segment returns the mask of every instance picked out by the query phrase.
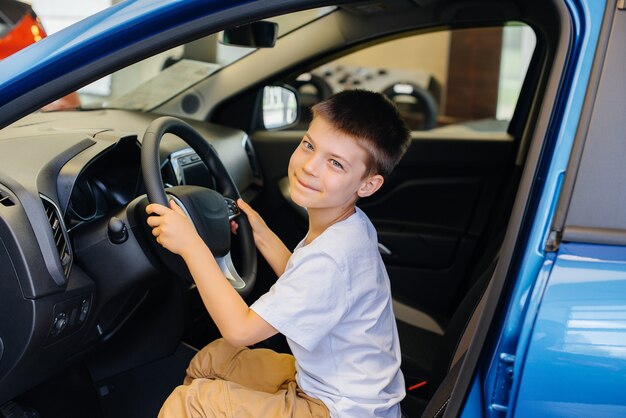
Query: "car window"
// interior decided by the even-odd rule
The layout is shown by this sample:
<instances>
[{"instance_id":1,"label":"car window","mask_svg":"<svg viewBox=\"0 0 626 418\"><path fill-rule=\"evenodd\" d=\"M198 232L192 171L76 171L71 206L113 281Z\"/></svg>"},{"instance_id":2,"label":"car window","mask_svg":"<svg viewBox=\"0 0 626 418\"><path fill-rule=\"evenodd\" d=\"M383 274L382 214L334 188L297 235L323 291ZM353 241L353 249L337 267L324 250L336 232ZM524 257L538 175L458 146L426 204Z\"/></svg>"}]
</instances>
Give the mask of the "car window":
<instances>
[{"instance_id":1,"label":"car window","mask_svg":"<svg viewBox=\"0 0 626 418\"><path fill-rule=\"evenodd\" d=\"M227 66L256 50L255 48L227 45L220 42L222 34L216 33L183 45L178 46L127 67L101 79L79 90L82 108L115 108L149 110L154 108L222 68ZM337 7L330 6L296 12L267 19L278 24L278 38L330 12Z\"/></svg>"},{"instance_id":2,"label":"car window","mask_svg":"<svg viewBox=\"0 0 626 418\"><path fill-rule=\"evenodd\" d=\"M300 93L301 121L294 129L305 129L310 120L310 107L334 93L347 89L360 88L383 92L395 102L411 130L432 130L462 124L465 128L489 131L505 131L512 116L535 45L535 36L531 28L522 24L512 24L504 27L446 30L404 37L359 50L312 69L287 82Z\"/></svg>"}]
</instances>

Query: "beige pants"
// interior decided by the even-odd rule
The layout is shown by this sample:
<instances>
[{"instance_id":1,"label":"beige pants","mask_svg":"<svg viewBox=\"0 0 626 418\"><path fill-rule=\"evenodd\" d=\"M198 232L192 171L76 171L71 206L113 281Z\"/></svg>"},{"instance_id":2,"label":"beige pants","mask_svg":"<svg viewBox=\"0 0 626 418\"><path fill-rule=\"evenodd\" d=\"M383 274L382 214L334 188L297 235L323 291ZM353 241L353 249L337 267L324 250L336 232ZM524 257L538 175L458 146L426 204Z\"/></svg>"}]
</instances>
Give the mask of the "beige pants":
<instances>
[{"instance_id":1,"label":"beige pants","mask_svg":"<svg viewBox=\"0 0 626 418\"><path fill-rule=\"evenodd\" d=\"M219 339L208 345L196 354L190 363L183 385L177 387L165 402L159 414L159 418L259 417L328 418L330 414L322 402L306 395L298 388L295 379L295 367L293 355L280 354L268 349L234 348L223 339Z\"/></svg>"}]
</instances>

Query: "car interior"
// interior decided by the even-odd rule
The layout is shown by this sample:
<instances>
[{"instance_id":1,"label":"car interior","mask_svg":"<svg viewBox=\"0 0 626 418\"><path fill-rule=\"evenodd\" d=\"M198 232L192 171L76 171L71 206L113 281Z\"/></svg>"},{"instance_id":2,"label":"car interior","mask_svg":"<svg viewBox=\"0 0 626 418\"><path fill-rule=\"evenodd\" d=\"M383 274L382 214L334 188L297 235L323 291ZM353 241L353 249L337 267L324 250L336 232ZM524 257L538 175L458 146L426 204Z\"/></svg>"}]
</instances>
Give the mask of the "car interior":
<instances>
[{"instance_id":1,"label":"car interior","mask_svg":"<svg viewBox=\"0 0 626 418\"><path fill-rule=\"evenodd\" d=\"M289 157L307 130L312 105L344 89L361 88L382 92L395 102L412 131L411 147L378 193L357 203L377 228L380 251L389 274L402 352L402 367L408 390L402 406L404 416L442 416L484 294L495 269L510 220L551 69L564 42L559 26L560 12L551 2L506 0L498 2L396 0L384 2L360 1L259 18L276 23L279 37L273 46L223 48L232 33L211 31L186 45L164 45L161 52L80 89L82 109L35 112L0 130L0 416L83 417L155 417L164 399L183 379L188 362L197 350L220 336L180 260L157 248L145 223L145 204L168 194L188 203L188 191L207 193L220 204L241 197L253 206L290 249L295 247L307 232L306 212L290 201L286 173ZM249 304L268 290L278 277L255 250L249 232L222 238L228 242L220 255L233 283ZM289 352L284 337L276 336L258 345ZM209 242L218 233L206 225ZM232 207L222 217L237 216Z\"/></svg>"}]
</instances>

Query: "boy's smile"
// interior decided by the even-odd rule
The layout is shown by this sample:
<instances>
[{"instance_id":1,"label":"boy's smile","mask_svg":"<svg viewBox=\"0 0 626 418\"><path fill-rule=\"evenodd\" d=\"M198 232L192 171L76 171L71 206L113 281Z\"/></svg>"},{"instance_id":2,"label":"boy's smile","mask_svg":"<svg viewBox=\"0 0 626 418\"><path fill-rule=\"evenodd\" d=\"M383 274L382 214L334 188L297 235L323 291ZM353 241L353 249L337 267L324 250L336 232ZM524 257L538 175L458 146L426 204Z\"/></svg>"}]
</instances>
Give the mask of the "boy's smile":
<instances>
[{"instance_id":1,"label":"boy's smile","mask_svg":"<svg viewBox=\"0 0 626 418\"><path fill-rule=\"evenodd\" d=\"M291 157L288 170L291 190L291 197L295 203L309 210L309 216L313 215L310 211L325 212L331 219L335 214L338 218L347 213L351 214L357 198L370 195L368 184L373 176L365 176L366 171L367 151L359 145L356 139L337 130L321 117L315 117L303 139Z\"/></svg>"},{"instance_id":2,"label":"boy's smile","mask_svg":"<svg viewBox=\"0 0 626 418\"><path fill-rule=\"evenodd\" d=\"M313 191L318 191L318 190L310 186L309 186L303 182L299 179L298 179L296 175L296 179L299 184L300 185L304 187L305 189L309 189Z\"/></svg>"}]
</instances>

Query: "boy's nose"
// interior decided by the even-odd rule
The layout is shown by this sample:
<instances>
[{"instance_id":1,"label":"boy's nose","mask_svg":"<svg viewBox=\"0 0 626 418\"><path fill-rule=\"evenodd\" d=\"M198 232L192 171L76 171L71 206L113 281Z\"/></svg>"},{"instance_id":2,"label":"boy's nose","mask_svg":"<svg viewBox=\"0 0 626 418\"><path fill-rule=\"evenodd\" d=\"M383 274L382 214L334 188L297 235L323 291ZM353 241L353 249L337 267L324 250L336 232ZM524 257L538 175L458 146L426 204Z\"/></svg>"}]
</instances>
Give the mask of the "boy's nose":
<instances>
[{"instance_id":1,"label":"boy's nose","mask_svg":"<svg viewBox=\"0 0 626 418\"><path fill-rule=\"evenodd\" d=\"M304 171L308 174L315 176L318 174L318 167L319 163L315 157L316 156L311 156L305 160L302 166Z\"/></svg>"}]
</instances>

